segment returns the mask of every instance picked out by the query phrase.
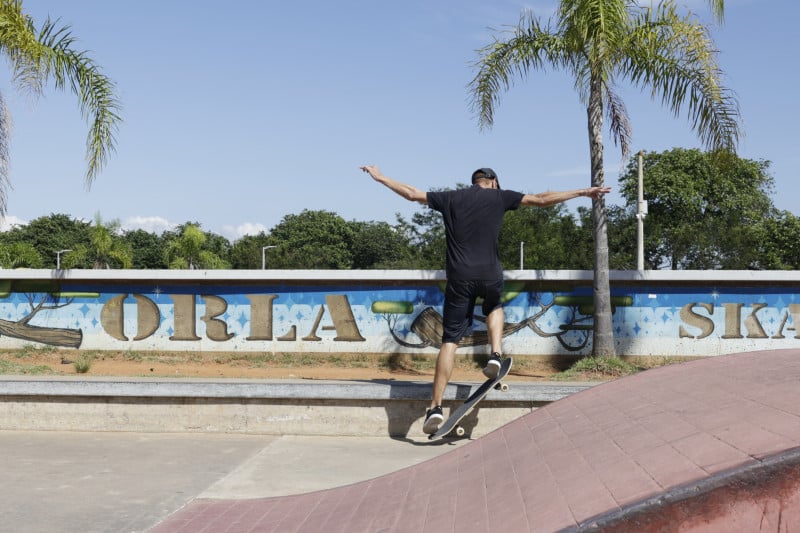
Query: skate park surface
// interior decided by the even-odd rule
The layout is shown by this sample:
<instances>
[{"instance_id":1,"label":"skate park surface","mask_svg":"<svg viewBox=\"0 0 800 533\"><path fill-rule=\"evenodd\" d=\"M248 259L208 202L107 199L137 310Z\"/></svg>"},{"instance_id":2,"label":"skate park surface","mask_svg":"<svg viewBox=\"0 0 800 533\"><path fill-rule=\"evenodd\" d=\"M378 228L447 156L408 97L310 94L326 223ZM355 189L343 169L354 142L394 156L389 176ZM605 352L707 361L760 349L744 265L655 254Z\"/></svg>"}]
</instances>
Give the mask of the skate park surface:
<instances>
[{"instance_id":1,"label":"skate park surface","mask_svg":"<svg viewBox=\"0 0 800 533\"><path fill-rule=\"evenodd\" d=\"M719 356L663 367L588 388L534 410L481 437L428 444L423 435L403 437L338 437L225 434L178 434L29 431L0 431L0 466L3 472L0 531L141 531L162 532L309 531L478 531L791 531L800 525L800 350L776 350Z\"/></svg>"}]
</instances>

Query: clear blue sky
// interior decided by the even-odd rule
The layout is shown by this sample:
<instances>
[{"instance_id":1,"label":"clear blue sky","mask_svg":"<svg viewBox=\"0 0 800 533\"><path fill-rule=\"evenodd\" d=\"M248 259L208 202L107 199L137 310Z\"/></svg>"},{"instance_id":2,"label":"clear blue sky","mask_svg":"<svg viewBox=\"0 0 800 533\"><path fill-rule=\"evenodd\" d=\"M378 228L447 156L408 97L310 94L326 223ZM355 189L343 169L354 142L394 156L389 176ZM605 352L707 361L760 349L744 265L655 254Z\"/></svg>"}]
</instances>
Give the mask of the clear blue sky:
<instances>
[{"instance_id":1,"label":"clear blue sky","mask_svg":"<svg viewBox=\"0 0 800 533\"><path fill-rule=\"evenodd\" d=\"M420 208L392 194L357 169L361 164L377 164L388 175L426 189L466 182L473 169L489 165L498 172L502 186L532 193L589 186L589 166L585 111L567 78L555 71L536 73L504 95L491 130L481 132L468 104L467 85L473 76L477 49L489 43L494 33L516 23L526 7L545 20L556 5L555 0L510 1L453 0L386 2L356 0L291 2L267 0L143 0L136 2L97 0L24 0L24 6L40 26L45 17L60 18L118 86L123 111L117 151L89 191L83 185L86 124L80 116L75 96L50 88L36 101L10 86L7 67L0 72L0 88L15 122L11 140L11 181L7 223L25 221L58 212L91 221L98 211L105 221L119 220L126 229L140 227L159 233L170 225L193 221L232 240L244 234L270 230L286 216L306 209L334 211L348 220L395 220L395 212L407 217ZM796 67L800 50L796 36L800 4L788 1L726 0L726 24L713 30L727 84L739 97L746 136L740 146L741 157L770 160L776 184L775 206L798 214L800 151L796 126L800 113ZM675 147L700 147L685 116L675 118L658 103L628 87L621 87L633 125L633 150L663 151ZM616 189L622 160L606 131L606 182ZM684 2L711 23L703 0ZM619 195L611 194L609 203L621 203Z\"/></svg>"}]
</instances>

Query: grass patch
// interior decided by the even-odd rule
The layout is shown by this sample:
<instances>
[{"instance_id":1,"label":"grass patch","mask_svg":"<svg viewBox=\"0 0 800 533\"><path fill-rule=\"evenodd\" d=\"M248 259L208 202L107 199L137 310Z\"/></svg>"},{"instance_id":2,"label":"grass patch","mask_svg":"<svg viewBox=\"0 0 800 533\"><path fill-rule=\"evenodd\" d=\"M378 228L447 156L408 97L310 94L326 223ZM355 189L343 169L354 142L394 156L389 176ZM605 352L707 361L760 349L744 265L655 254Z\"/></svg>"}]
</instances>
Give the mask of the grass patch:
<instances>
[{"instance_id":1,"label":"grass patch","mask_svg":"<svg viewBox=\"0 0 800 533\"><path fill-rule=\"evenodd\" d=\"M26 365L3 360L0 360L0 374L9 375L48 375L57 374L48 365Z\"/></svg>"},{"instance_id":2,"label":"grass patch","mask_svg":"<svg viewBox=\"0 0 800 533\"><path fill-rule=\"evenodd\" d=\"M46 345L26 344L13 353L13 356L19 359L28 359L43 354L49 354L54 352L58 349L54 346Z\"/></svg>"},{"instance_id":3,"label":"grass patch","mask_svg":"<svg viewBox=\"0 0 800 533\"><path fill-rule=\"evenodd\" d=\"M73 365L77 373L81 374L88 373L91 367L94 357L92 354L82 354L74 361Z\"/></svg>"},{"instance_id":4,"label":"grass patch","mask_svg":"<svg viewBox=\"0 0 800 533\"><path fill-rule=\"evenodd\" d=\"M598 357L588 356L577 361L572 367L553 376L553 380L564 381L586 381L609 380L638 373L646 369L616 357Z\"/></svg>"}]
</instances>

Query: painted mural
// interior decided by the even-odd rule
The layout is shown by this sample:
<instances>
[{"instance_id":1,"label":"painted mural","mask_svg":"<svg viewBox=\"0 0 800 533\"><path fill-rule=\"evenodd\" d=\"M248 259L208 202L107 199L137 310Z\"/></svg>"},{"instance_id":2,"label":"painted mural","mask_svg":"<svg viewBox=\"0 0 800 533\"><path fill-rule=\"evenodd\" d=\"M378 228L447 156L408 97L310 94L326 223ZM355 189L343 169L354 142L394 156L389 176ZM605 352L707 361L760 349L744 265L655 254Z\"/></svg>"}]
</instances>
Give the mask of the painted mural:
<instances>
[{"instance_id":1,"label":"painted mural","mask_svg":"<svg viewBox=\"0 0 800 533\"><path fill-rule=\"evenodd\" d=\"M294 352L434 353L440 345L442 325L443 283L309 285L161 283L99 283L50 280L0 280L0 350L35 344L91 350L136 350ZM613 325L618 352L622 355L712 355L754 350L796 347L800 342L795 326L800 316L800 298L787 290L648 286L612 287ZM589 287L568 287L543 292L541 283L513 281L506 283L504 345L505 353L523 355L585 354L591 353L593 304ZM477 313L472 333L463 339L464 352L486 352L487 337L482 317Z\"/></svg>"}]
</instances>

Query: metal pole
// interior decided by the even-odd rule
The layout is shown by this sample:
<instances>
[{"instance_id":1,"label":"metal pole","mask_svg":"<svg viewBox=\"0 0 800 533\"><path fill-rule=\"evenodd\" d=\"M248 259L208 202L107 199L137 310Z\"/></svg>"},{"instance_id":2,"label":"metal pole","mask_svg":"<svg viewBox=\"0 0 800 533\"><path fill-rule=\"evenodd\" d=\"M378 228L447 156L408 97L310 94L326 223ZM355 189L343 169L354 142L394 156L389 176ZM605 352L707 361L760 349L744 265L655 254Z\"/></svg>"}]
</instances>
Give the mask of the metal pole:
<instances>
[{"instance_id":1,"label":"metal pole","mask_svg":"<svg viewBox=\"0 0 800 533\"><path fill-rule=\"evenodd\" d=\"M270 246L266 246L262 247L262 270L264 270L266 266L265 257L265 251L268 249L275 248L278 246L274 245L268 245Z\"/></svg>"},{"instance_id":2,"label":"metal pole","mask_svg":"<svg viewBox=\"0 0 800 533\"><path fill-rule=\"evenodd\" d=\"M72 251L71 249L63 249L65 250L60 250L56 252L57 256L57 270L60 270L60 257L62 253L66 253Z\"/></svg>"},{"instance_id":3,"label":"metal pole","mask_svg":"<svg viewBox=\"0 0 800 533\"><path fill-rule=\"evenodd\" d=\"M644 270L644 219L647 213L647 205L643 198L643 157L644 151L638 152L638 191L637 212L636 216L637 220L637 270Z\"/></svg>"},{"instance_id":4,"label":"metal pole","mask_svg":"<svg viewBox=\"0 0 800 533\"><path fill-rule=\"evenodd\" d=\"M520 270L524 270L524 241L520 241Z\"/></svg>"}]
</instances>

